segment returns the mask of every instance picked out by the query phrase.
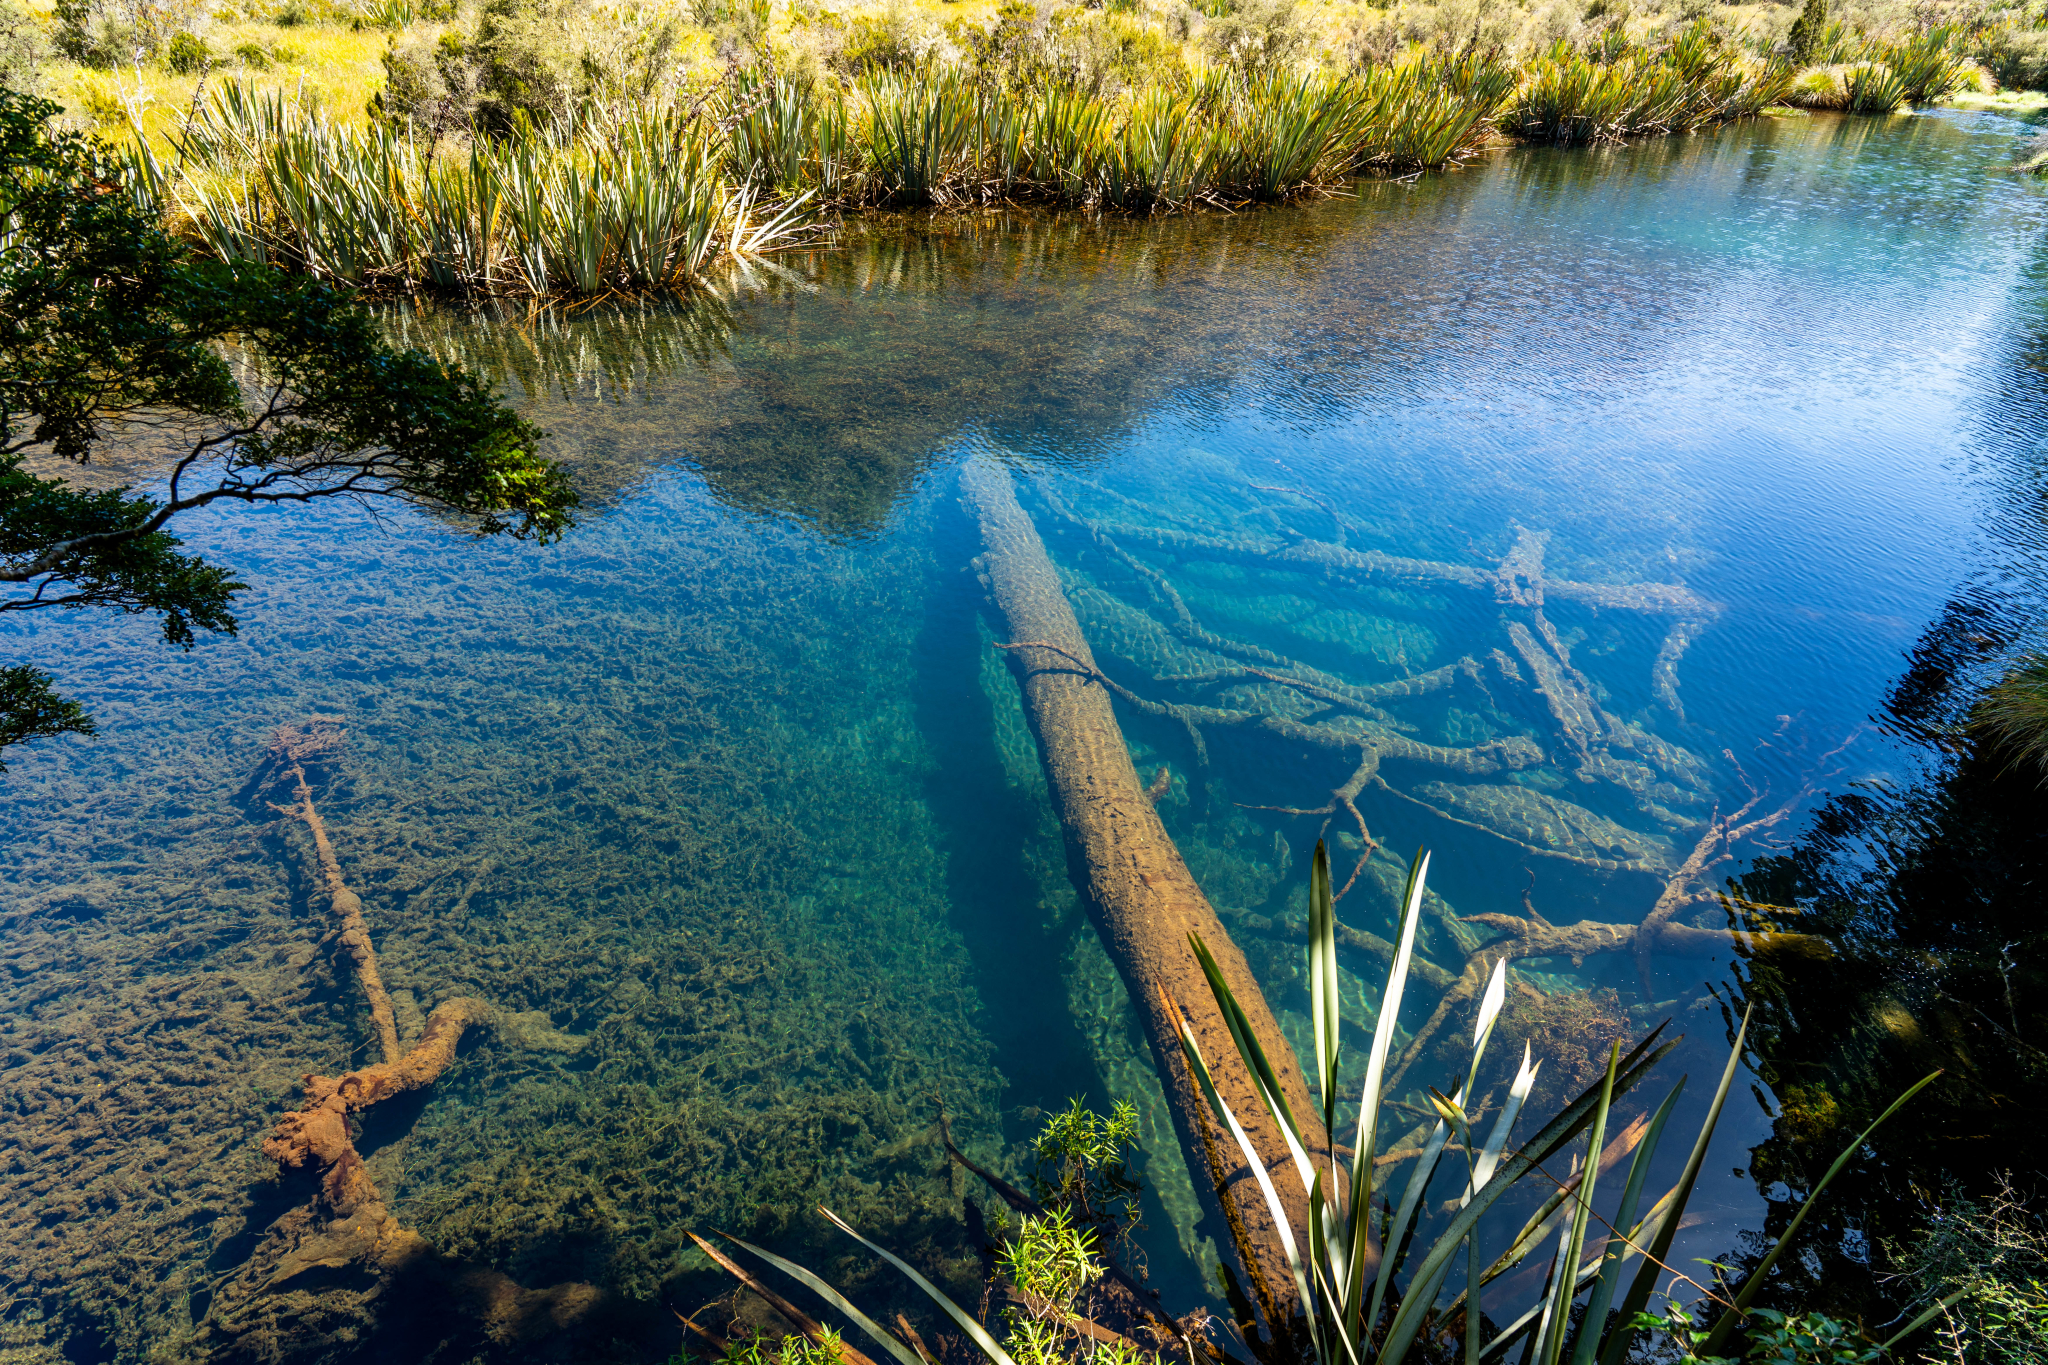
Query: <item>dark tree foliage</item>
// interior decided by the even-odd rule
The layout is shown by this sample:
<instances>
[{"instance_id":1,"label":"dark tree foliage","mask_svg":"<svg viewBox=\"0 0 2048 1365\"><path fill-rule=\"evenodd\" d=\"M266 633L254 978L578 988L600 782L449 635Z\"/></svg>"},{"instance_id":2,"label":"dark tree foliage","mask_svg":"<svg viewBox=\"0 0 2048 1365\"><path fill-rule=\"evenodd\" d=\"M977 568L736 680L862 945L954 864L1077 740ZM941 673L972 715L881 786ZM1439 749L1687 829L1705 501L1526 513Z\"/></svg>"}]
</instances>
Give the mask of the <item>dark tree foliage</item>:
<instances>
[{"instance_id":1,"label":"dark tree foliage","mask_svg":"<svg viewBox=\"0 0 2048 1365\"><path fill-rule=\"evenodd\" d=\"M92 735L97 731L94 722L79 704L57 697L51 689L51 675L27 666L0 667L0 754L8 746L32 738L69 733ZM0 761L0 774L6 771L6 764Z\"/></svg>"},{"instance_id":2,"label":"dark tree foliage","mask_svg":"<svg viewBox=\"0 0 2048 1365\"><path fill-rule=\"evenodd\" d=\"M337 289L270 269L194 259L126 190L103 147L48 127L57 106L0 87L0 586L0 612L93 607L160 618L166 643L190 649L199 631L234 633L231 598L242 585L229 570L183 552L166 527L178 515L216 502L287 503L334 497L397 502L461 515L477 533L549 542L569 528L577 498L562 466L538 453L542 432L501 404L482 379L419 352L391 347L370 314ZM173 442L160 488L92 491L23 467L32 454L83 464L114 430ZM0 674L0 748L34 736L93 732L84 710L52 693L48 674L16 666Z\"/></svg>"},{"instance_id":3,"label":"dark tree foliage","mask_svg":"<svg viewBox=\"0 0 2048 1365\"><path fill-rule=\"evenodd\" d=\"M1763 1228L1733 1260L1743 1273L1784 1229L1817 1179L1851 1138L1913 1081L1940 1067L1946 1074L1880 1131L1832 1187L1801 1234L1806 1251L1778 1262L1766 1302L1880 1325L1922 1305L1925 1284L1879 1271L1920 1244L1945 1186L1977 1200L1997 1195L1999 1171L2048 1171L2048 1050L2048 923L2041 914L2048 877L2048 791L2037 769L1980 740L1970 726L1985 676L2022 636L2019 608L1994 593L1961 595L1922 636L1878 717L1888 731L1925 744L1926 775L1912 783L1874 783L1831 797L1793 848L1757 859L1735 886L1746 899L1801 908L1798 927L1831 940L1836 955L1828 961L1754 960L1745 992L1758 1008L1751 1034L1761 1073L1777 1094L1772 1136L1749 1152L1748 1173L1771 1202Z\"/></svg>"},{"instance_id":4,"label":"dark tree foliage","mask_svg":"<svg viewBox=\"0 0 2048 1365\"><path fill-rule=\"evenodd\" d=\"M1820 41L1827 27L1828 15L1826 0L1805 0L1801 15L1793 24L1787 39L1792 59L1798 66L1812 65L1817 54Z\"/></svg>"}]
</instances>

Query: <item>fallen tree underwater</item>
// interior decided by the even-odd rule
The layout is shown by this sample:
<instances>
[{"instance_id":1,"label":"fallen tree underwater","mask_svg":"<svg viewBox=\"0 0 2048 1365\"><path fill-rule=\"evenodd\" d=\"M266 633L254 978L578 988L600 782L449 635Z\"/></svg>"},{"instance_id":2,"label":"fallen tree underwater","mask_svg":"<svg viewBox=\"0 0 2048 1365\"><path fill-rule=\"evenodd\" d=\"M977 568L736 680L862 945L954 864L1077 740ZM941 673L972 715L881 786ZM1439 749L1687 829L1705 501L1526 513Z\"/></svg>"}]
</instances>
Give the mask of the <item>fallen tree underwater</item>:
<instances>
[{"instance_id":1,"label":"fallen tree underwater","mask_svg":"<svg viewBox=\"0 0 2048 1365\"><path fill-rule=\"evenodd\" d=\"M1191 932L1206 940L1267 1055L1279 1059L1281 1082L1292 1111L1307 1118L1305 1144L1327 1162L1328 1143L1293 1055L1245 962L1172 843L1136 770L1075 618L1035 528L1017 501L1009 474L999 465L977 460L964 471L961 486L982 530L986 551L980 562L986 581L1015 638L1015 648L1026 704L1067 840L1070 864L1148 1038L1197 1190L1213 1201L1230 1230L1249 1294L1273 1336L1284 1336L1296 1312L1286 1251L1252 1173L1212 1114L1183 1057L1172 1001L1178 1003L1209 1056L1231 1055L1233 1034L1187 945ZM1218 1076L1218 1088L1235 1111L1251 1117L1250 1140L1269 1165L1287 1161L1286 1137L1267 1119L1248 1075L1234 1071ZM1297 1222L1306 1216L1306 1199L1297 1196L1287 1210Z\"/></svg>"},{"instance_id":2,"label":"fallen tree underwater","mask_svg":"<svg viewBox=\"0 0 2048 1365\"><path fill-rule=\"evenodd\" d=\"M1735 845L1790 816L1804 791L1766 811L1758 792L1731 814L1687 822L1668 807L1710 801L1705 766L1691 754L1606 711L1543 610L1546 597L1676 618L1652 664L1652 690L1679 717L1676 662L1719 608L1679 584L1606 585L1547 579L1542 564L1549 533L1522 529L1496 571L1356 551L1295 537L1269 542L1089 522L1041 480L1037 495L1100 556L1147 587L1165 623L1055 566L1005 467L977 459L960 476L967 507L979 521L986 551L977 563L1010 637L996 645L1013 659L1079 886L1150 1043L1197 1191L1220 1207L1271 1334L1285 1336L1292 1308L1283 1250L1241 1158L1221 1136L1182 1056L1166 996L1186 1010L1219 1089L1269 1169L1287 1163L1286 1147L1242 1066L1213 1064L1229 1034L1186 946L1191 930L1209 944L1268 1057L1311 1148L1329 1144L1268 1005L1173 844L1133 766L1110 697L1184 726L1199 764L1208 762L1206 730L1251 730L1356 756L1357 767L1321 807L1254 807L1293 816L1350 817L1363 840L1359 863L1337 898L1350 890L1378 847L1356 802L1368 786L1421 806L1442 819L1599 872L1650 872L1663 882L1655 904L1640 924L1551 924L1524 898L1525 916L1455 916L1438 900L1432 910L1465 959L1457 972L1415 956L1413 975L1441 993L1433 1012L1402 1049L1387 1078L1387 1094L1426 1053L1454 1010L1474 999L1503 960L1633 953L1648 994L1650 957L1827 953L1823 940L1739 923L1770 912L1698 888ZM1557 752L1585 781L1617 788L1653 819L1702 831L1683 861L1659 856L1648 842L1553 848L1394 787L1381 773L1382 762L1442 769L1466 780L1533 767L1552 757L1527 737L1511 736L1463 749L1424 744L1401 732L1385 705L1465 683L1487 687L1472 657L1403 680L1362 687L1204 627L1164 573L1121 548L1119 538L1275 567L1459 585L1494 593L1512 652L1492 651L1491 676L1533 691L1554 731ZM1176 688L1235 688L1235 705L1212 705L1146 697L1102 672L1075 606L1115 637L1119 654ZM1677 911L1706 900L1723 904L1732 927L1716 930L1675 922ZM1338 942L1391 962L1396 947L1376 935L1338 925ZM1414 1155L1420 1133L1392 1142L1386 1161ZM1306 1234L1304 1201L1286 1204L1297 1238ZM1583 811L1574 828L1600 830L1602 819Z\"/></svg>"},{"instance_id":3,"label":"fallen tree underwater","mask_svg":"<svg viewBox=\"0 0 2048 1365\"><path fill-rule=\"evenodd\" d=\"M391 1213L355 1144L351 1121L376 1104L434 1084L452 1064L465 1033L487 1027L515 1046L573 1052L583 1041L553 1030L544 1017L513 1015L474 997L452 997L435 1007L412 1046L402 1048L396 1017L357 894L348 886L316 805L306 767L334 760L345 735L335 718L314 716L301 727L279 727L249 788L284 822L302 822L310 836L319 890L331 917L331 934L367 1006L380 1060L335 1077L306 1073L301 1106L282 1114L261 1147L281 1173L304 1172L315 1178L315 1196L274 1221L248 1259L215 1294L201 1334L206 1357L240 1359L247 1334L262 1352L283 1321L332 1317L287 1300L315 1272L356 1273L367 1288L357 1295L365 1310L403 1275L448 1296L444 1302L487 1338L524 1340L576 1327L605 1296L593 1285L566 1282L543 1290L526 1290L498 1271L447 1260ZM290 805L267 799L282 786ZM325 1335L331 1323L308 1328Z\"/></svg>"}]
</instances>

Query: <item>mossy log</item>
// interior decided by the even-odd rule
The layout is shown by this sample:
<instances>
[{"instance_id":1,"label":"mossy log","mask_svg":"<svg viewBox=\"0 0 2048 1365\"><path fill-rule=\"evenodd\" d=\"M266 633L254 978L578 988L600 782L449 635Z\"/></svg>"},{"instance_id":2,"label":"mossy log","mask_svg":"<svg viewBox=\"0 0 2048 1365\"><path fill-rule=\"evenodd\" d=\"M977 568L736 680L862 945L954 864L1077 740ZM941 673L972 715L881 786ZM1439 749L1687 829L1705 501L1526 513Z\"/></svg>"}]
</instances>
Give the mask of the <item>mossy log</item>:
<instances>
[{"instance_id":1,"label":"mossy log","mask_svg":"<svg viewBox=\"0 0 2048 1365\"><path fill-rule=\"evenodd\" d=\"M1173 1009L1185 1015L1227 1102L1269 1170L1291 1169L1285 1142L1253 1088L1187 940L1194 932L1209 946L1279 1076L1312 1153L1329 1147L1292 1048L1282 1035L1254 977L1168 835L1135 770L1105 685L1035 526L1018 503L1009 472L990 462L974 462L961 475L967 506L980 522L986 551L980 563L990 591L1007 624L1025 703L1067 841L1070 866L1149 1041L1196 1188L1212 1201L1230 1231L1245 1286L1274 1337L1284 1337L1298 1310L1278 1229L1233 1138L1216 1123L1183 1059ZM1306 1200L1292 1181L1281 1181L1282 1199L1299 1238L1306 1230Z\"/></svg>"}]
</instances>

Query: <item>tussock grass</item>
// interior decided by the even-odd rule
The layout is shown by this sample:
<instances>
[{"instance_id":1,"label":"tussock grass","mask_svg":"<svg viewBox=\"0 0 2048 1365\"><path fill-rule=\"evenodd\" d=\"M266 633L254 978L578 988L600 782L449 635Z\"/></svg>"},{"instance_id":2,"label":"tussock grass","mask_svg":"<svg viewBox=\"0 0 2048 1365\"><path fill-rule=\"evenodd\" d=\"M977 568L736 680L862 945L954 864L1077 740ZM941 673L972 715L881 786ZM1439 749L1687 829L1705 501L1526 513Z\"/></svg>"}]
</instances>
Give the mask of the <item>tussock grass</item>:
<instances>
[{"instance_id":1,"label":"tussock grass","mask_svg":"<svg viewBox=\"0 0 2048 1365\"><path fill-rule=\"evenodd\" d=\"M1927 103L1943 98L1962 86L1969 68L1959 31L1942 25L1895 43L1866 44L1859 59L1819 65L1799 75L1784 93L1784 102L1795 107L1863 114L1888 114L1907 104ZM1829 44L1829 56L1850 55L1855 50L1841 41Z\"/></svg>"}]
</instances>

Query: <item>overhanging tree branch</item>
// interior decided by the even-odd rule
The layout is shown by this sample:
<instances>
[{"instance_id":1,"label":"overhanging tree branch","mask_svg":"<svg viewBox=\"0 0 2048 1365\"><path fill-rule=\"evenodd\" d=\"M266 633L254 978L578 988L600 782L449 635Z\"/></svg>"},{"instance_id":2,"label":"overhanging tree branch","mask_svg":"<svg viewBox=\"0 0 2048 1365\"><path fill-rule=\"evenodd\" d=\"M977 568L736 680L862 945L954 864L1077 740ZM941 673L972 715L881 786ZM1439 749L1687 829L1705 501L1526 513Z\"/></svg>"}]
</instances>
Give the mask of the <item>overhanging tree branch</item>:
<instances>
[{"instance_id":1,"label":"overhanging tree branch","mask_svg":"<svg viewBox=\"0 0 2048 1365\"><path fill-rule=\"evenodd\" d=\"M263 267L194 260L127 191L118 168L95 141L48 128L56 106L0 88L0 584L20 585L0 611L97 608L159 616L167 643L191 648L199 631L233 633L232 597L244 585L227 569L181 551L171 523L212 503L292 504L342 496L369 505L388 500L470 517L475 534L550 542L569 529L577 499L564 469L539 451L544 433L505 406L477 375L388 343L379 322L339 290ZM128 487L95 491L22 467L35 451L84 465L115 421L193 432L155 495ZM65 706L42 681L1 694L0 746L43 733L65 718L36 700Z\"/></svg>"}]
</instances>

